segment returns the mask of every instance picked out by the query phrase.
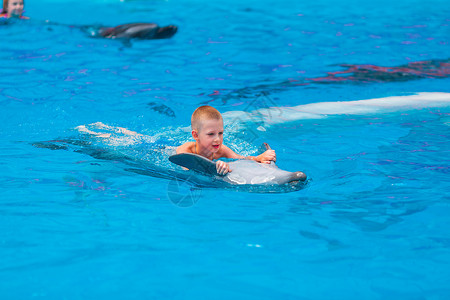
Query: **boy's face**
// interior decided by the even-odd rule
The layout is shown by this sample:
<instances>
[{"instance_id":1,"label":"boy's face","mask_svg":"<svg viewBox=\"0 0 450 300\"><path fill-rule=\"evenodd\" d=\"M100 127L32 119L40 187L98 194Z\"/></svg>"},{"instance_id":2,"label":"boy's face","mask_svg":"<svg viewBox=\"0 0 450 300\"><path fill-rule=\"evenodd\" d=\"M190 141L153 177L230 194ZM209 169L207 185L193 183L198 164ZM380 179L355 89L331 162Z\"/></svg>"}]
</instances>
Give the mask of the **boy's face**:
<instances>
[{"instance_id":1,"label":"boy's face","mask_svg":"<svg viewBox=\"0 0 450 300\"><path fill-rule=\"evenodd\" d=\"M8 3L7 9L8 15L14 17L18 17L22 15L24 6L23 4L23 0L10 0Z\"/></svg>"},{"instance_id":2,"label":"boy's face","mask_svg":"<svg viewBox=\"0 0 450 300\"><path fill-rule=\"evenodd\" d=\"M192 134L198 145L200 154L207 155L218 152L223 142L223 120L206 120L202 122L199 131L193 130Z\"/></svg>"}]
</instances>

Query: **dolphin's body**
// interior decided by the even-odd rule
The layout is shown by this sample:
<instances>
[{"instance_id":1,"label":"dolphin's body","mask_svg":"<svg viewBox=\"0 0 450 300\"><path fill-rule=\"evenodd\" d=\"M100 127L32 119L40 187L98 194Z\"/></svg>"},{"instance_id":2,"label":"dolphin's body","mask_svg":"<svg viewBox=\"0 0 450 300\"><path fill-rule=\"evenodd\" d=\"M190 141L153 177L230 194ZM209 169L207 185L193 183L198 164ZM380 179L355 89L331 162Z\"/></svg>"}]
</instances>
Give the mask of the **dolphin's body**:
<instances>
[{"instance_id":1,"label":"dolphin's body","mask_svg":"<svg viewBox=\"0 0 450 300\"><path fill-rule=\"evenodd\" d=\"M132 23L128 24L125 24L114 27L101 27L98 32L101 37L115 39L129 39L133 38L142 39L160 39L169 38L173 36L177 31L177 26L172 25L161 27L154 23Z\"/></svg>"},{"instance_id":2,"label":"dolphin's body","mask_svg":"<svg viewBox=\"0 0 450 300\"><path fill-rule=\"evenodd\" d=\"M250 160L237 160L228 163L232 171L223 176L218 174L216 170L216 166L215 162L196 154L188 153L183 153L170 156L169 160L176 164L195 171L212 176L215 181L221 181L229 185L238 186L254 187L259 190L267 192L285 192L287 187L290 190L299 190L305 185L307 177L303 172L291 172L279 169L273 161L269 164L260 163ZM286 188L279 188L283 186Z\"/></svg>"}]
</instances>

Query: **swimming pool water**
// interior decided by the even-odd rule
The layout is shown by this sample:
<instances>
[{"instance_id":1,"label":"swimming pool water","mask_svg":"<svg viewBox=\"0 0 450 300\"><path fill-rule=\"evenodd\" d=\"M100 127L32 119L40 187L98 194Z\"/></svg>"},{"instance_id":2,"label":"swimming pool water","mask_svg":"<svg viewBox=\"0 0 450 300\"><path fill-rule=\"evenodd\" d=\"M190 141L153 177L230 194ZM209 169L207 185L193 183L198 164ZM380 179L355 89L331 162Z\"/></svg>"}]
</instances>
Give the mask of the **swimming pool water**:
<instances>
[{"instance_id":1,"label":"swimming pool water","mask_svg":"<svg viewBox=\"0 0 450 300\"><path fill-rule=\"evenodd\" d=\"M1 26L0 127L0 229L0 295L2 299L151 299L155 298L182 299L446 299L450 296L449 171L450 80L449 75L449 8L445 0L362 3L346 0L337 3L323 0L307 2L285 1L91 1L81 4L75 1L26 1L26 12L31 21ZM192 111L201 104L212 104L227 117L225 143L243 154L253 154L264 141L277 151L278 165L284 169L305 171L311 180L306 189L292 193L262 194L199 187L145 174L142 170L172 166L153 150L175 146L189 139L188 125ZM131 47L119 41L88 38L78 27L82 25L113 25L142 21L179 25L179 31L171 40L133 41ZM123 127L145 134L143 138L130 138L117 133L108 141L80 134L75 127L96 122ZM391 107L383 99L394 96L409 96L423 92L423 100ZM423 68L406 68L409 63L431 60L435 76L426 75ZM345 80L330 81L329 73L345 70L344 64L359 66L355 73L338 75ZM259 109L270 107L269 113L247 122ZM378 98L368 111L365 102L352 102ZM440 93L444 100L426 102ZM374 72L379 67L391 67L390 71ZM50 26L45 20L60 24Z\"/></svg>"}]
</instances>

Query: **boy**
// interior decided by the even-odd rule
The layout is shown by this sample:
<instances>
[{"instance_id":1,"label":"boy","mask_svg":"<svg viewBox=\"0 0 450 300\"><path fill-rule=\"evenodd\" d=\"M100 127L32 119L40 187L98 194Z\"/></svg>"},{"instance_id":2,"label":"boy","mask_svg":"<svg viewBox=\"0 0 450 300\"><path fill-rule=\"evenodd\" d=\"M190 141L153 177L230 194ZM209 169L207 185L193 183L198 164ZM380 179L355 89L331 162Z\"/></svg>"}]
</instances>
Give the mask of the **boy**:
<instances>
[{"instance_id":1,"label":"boy","mask_svg":"<svg viewBox=\"0 0 450 300\"><path fill-rule=\"evenodd\" d=\"M254 160L261 163L269 163L276 160L276 155L274 150L268 150L257 156L249 156L245 157L237 154L227 146L223 145L223 120L221 114L214 108L210 106L200 106L192 113L191 122L192 135L196 142L188 142L180 146L176 150L177 154L184 153L192 153L197 154L212 160L222 158L222 157L234 159L247 159ZM227 163L220 160L216 162L217 173L224 175L232 171Z\"/></svg>"}]
</instances>

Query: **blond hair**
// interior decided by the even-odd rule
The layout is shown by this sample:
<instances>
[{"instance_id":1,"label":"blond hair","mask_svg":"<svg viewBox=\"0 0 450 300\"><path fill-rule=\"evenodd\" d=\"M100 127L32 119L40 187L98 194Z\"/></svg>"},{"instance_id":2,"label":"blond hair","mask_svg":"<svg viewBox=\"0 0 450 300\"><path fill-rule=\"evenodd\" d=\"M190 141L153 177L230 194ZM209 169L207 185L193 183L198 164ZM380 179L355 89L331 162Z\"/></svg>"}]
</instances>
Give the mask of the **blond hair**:
<instances>
[{"instance_id":1,"label":"blond hair","mask_svg":"<svg viewBox=\"0 0 450 300\"><path fill-rule=\"evenodd\" d=\"M210 120L222 120L222 116L218 110L210 106L206 105L197 108L193 113L191 119L191 129L194 130L199 131L200 128L203 121Z\"/></svg>"}]
</instances>

